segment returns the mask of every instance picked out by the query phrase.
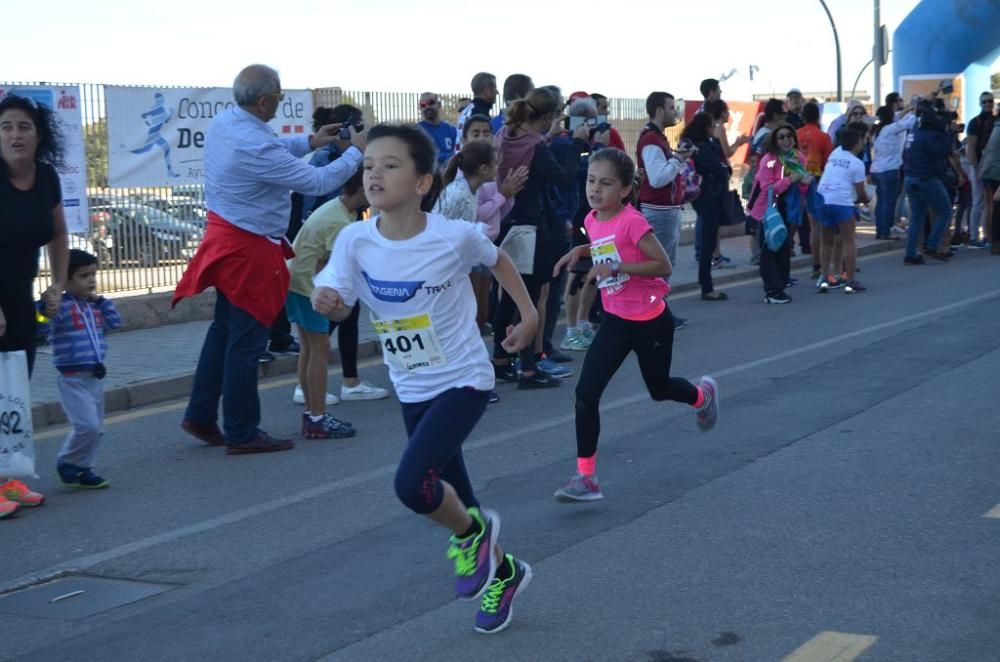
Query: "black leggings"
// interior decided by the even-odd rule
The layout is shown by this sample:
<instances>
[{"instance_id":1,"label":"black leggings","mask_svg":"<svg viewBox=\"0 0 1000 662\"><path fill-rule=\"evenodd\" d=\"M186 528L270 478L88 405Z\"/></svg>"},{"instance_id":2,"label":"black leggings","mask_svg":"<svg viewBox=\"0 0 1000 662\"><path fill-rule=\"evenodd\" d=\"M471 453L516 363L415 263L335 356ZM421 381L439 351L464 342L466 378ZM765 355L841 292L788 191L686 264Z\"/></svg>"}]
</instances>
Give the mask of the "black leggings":
<instances>
[{"instance_id":1,"label":"black leggings","mask_svg":"<svg viewBox=\"0 0 1000 662\"><path fill-rule=\"evenodd\" d=\"M698 401L698 388L687 379L670 377L674 328L672 313L668 306L659 317L646 321L630 321L605 312L603 320L586 355L576 391L576 429L578 457L589 458L596 454L600 430L599 402L604 390L631 351L636 353L643 378L650 396L656 401L671 400L693 405ZM703 246L703 251L711 255Z\"/></svg>"},{"instance_id":2,"label":"black leggings","mask_svg":"<svg viewBox=\"0 0 1000 662\"><path fill-rule=\"evenodd\" d=\"M784 291L790 279L790 265L792 244L790 231L785 241L777 251L771 251L766 241L763 221L756 223L756 240L760 250L759 272L762 279L765 292L768 295L776 294ZM819 258L814 256L814 260Z\"/></svg>"},{"instance_id":3,"label":"black leggings","mask_svg":"<svg viewBox=\"0 0 1000 662\"><path fill-rule=\"evenodd\" d=\"M701 233L700 238L701 246L699 256L698 280L703 294L711 293L714 289L711 271L712 262L717 245L723 210L721 198L705 197L697 200L693 205L701 219L700 228Z\"/></svg>"},{"instance_id":4,"label":"black leggings","mask_svg":"<svg viewBox=\"0 0 1000 662\"><path fill-rule=\"evenodd\" d=\"M506 358L508 354L501 344L505 338L507 326L514 322L517 311L515 302L506 291L501 289L502 294L498 303L494 320L494 351L493 355L495 359ZM549 279L543 277L537 272L533 275L521 275L530 298L537 306L542 287ZM520 352L520 370L528 372L535 370L536 361L534 350L534 341Z\"/></svg>"},{"instance_id":5,"label":"black leggings","mask_svg":"<svg viewBox=\"0 0 1000 662\"><path fill-rule=\"evenodd\" d=\"M479 506L465 466L461 447L485 411L490 393L469 388L457 388L448 390L431 400L418 403L402 403L402 412L408 436L408 442L396 471L394 485L397 496L401 502L414 512L425 515L435 512L442 503L444 492L442 481L449 483L454 489L459 499L467 508Z\"/></svg>"},{"instance_id":6,"label":"black leggings","mask_svg":"<svg viewBox=\"0 0 1000 662\"><path fill-rule=\"evenodd\" d=\"M9 291L0 294L0 308L4 315L7 327L4 335L0 337L0 352L19 351L26 351L29 377L33 370L36 346L36 312L32 296L32 281L25 283L14 283L9 285Z\"/></svg>"},{"instance_id":7,"label":"black leggings","mask_svg":"<svg viewBox=\"0 0 1000 662\"><path fill-rule=\"evenodd\" d=\"M360 304L356 304L349 317L340 322L331 321L329 328L330 335L336 329L338 333L338 347L340 354L343 377L347 379L356 379L358 375L358 356Z\"/></svg>"}]
</instances>

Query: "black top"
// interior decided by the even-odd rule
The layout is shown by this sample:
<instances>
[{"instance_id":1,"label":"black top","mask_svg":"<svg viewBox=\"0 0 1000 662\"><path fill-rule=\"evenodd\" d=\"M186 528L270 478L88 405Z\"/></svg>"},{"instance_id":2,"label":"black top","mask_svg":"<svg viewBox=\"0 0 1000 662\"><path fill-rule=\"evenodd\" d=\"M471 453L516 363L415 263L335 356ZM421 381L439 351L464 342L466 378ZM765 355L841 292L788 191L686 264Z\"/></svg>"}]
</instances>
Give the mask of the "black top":
<instances>
[{"instance_id":1,"label":"black top","mask_svg":"<svg viewBox=\"0 0 1000 662\"><path fill-rule=\"evenodd\" d=\"M694 165L697 173L702 176L701 192L699 198L720 198L728 191L731 169L724 155L720 144L714 139L694 143L698 149L693 156Z\"/></svg>"},{"instance_id":2,"label":"black top","mask_svg":"<svg viewBox=\"0 0 1000 662\"><path fill-rule=\"evenodd\" d=\"M39 249L53 239L55 232L54 208L60 204L62 199L61 188L57 173L51 165L39 161L34 185L29 191L22 191L13 186L8 175L0 173L0 283L31 282L37 275L38 269Z\"/></svg>"},{"instance_id":3,"label":"black top","mask_svg":"<svg viewBox=\"0 0 1000 662\"><path fill-rule=\"evenodd\" d=\"M982 113L975 117L968 123L967 132L968 137L974 135L978 137L976 148L977 159L981 159L984 150L990 138L994 125L994 116L990 113Z\"/></svg>"}]
</instances>

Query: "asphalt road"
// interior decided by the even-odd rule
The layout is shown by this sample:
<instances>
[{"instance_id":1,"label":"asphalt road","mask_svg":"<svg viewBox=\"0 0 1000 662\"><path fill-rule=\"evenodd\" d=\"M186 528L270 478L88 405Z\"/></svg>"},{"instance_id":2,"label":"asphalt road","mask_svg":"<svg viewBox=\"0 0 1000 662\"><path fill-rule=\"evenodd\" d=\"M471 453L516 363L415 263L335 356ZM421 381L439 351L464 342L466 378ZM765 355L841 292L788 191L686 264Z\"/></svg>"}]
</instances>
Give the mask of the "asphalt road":
<instances>
[{"instance_id":1,"label":"asphalt road","mask_svg":"<svg viewBox=\"0 0 1000 662\"><path fill-rule=\"evenodd\" d=\"M715 431L703 435L685 406L650 401L631 359L606 391L599 468L605 501L581 506L557 505L551 494L574 472L573 377L559 390L526 393L501 385L502 403L491 407L465 448L480 499L503 517L502 543L534 565L535 579L517 602L513 626L497 636L477 635L472 628L476 604L454 601L446 533L405 510L394 498L391 478L405 437L396 401L341 404L332 411L361 430L351 441L298 441L295 451L233 458L185 437L177 428L183 402L130 412L110 418L99 467L113 485L107 492L71 493L58 485L52 467L62 433L46 429L38 441L42 477L32 484L50 496L46 506L0 523L0 590L63 571L168 584L161 594L83 618L13 616L0 595L0 660L572 660L657 662L862 660L987 662L1000 659L998 550L1000 519L986 516L1000 501L996 455L1000 417L1000 258L968 251L950 264L904 269L899 253L863 260L864 295L816 294L805 282L790 290L792 305L764 306L758 282L726 288L733 300L713 304L679 296L671 305L692 323L675 337L673 373L693 378L714 373L722 389L722 417ZM295 435L300 414L287 379L262 385L265 426L273 433ZM369 365L362 374L383 385L387 380L381 365ZM86 593L66 600L97 599Z\"/></svg>"}]
</instances>

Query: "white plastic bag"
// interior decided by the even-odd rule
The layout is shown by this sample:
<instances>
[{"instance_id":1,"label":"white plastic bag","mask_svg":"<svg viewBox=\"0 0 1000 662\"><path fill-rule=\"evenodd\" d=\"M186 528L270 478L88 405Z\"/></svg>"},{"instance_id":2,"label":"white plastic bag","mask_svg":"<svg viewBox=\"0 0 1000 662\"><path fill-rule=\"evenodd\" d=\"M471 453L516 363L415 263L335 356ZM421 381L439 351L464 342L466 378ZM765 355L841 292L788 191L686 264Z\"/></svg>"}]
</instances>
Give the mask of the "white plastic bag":
<instances>
[{"instance_id":1,"label":"white plastic bag","mask_svg":"<svg viewBox=\"0 0 1000 662\"><path fill-rule=\"evenodd\" d=\"M0 352L0 478L36 478L35 469L35 450L33 438L32 412L26 352L22 351Z\"/></svg>"}]
</instances>

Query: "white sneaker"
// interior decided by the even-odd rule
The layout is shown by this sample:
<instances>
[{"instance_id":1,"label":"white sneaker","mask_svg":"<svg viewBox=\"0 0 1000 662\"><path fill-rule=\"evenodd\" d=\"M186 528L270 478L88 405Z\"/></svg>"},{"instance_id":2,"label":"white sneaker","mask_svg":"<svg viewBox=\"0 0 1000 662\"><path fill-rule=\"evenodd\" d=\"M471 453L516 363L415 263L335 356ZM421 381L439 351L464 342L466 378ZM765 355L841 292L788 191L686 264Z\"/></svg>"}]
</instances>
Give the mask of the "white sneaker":
<instances>
[{"instance_id":1,"label":"white sneaker","mask_svg":"<svg viewBox=\"0 0 1000 662\"><path fill-rule=\"evenodd\" d=\"M389 394L388 390L373 385L367 382L362 381L357 386L351 387L342 384L341 393L341 399L345 401L376 400L387 398Z\"/></svg>"},{"instance_id":2,"label":"white sneaker","mask_svg":"<svg viewBox=\"0 0 1000 662\"><path fill-rule=\"evenodd\" d=\"M293 395L293 402L297 404L304 405L305 403L304 393L300 386L297 385ZM335 395L327 392L326 397L326 405L337 405L341 400Z\"/></svg>"}]
</instances>

